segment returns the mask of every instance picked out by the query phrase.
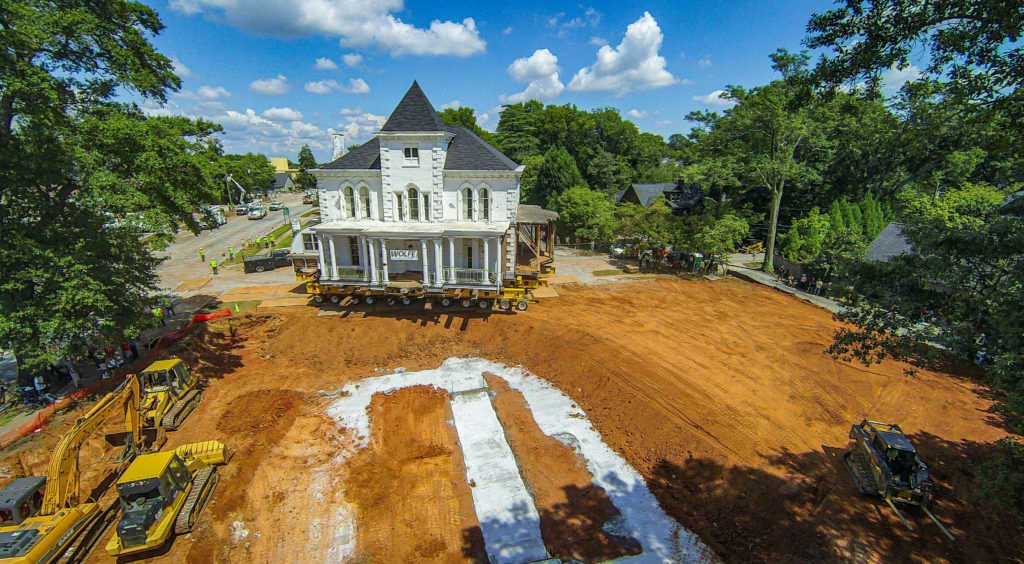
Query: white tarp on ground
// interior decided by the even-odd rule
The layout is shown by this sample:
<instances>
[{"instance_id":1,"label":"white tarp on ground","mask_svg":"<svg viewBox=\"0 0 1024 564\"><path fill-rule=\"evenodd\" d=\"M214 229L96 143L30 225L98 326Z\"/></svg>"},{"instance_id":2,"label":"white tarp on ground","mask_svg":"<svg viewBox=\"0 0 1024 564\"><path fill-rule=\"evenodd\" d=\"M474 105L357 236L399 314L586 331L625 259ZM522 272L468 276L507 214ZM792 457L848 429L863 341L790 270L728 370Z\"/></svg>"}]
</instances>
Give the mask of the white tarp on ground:
<instances>
[{"instance_id":1,"label":"white tarp on ground","mask_svg":"<svg viewBox=\"0 0 1024 564\"><path fill-rule=\"evenodd\" d=\"M714 560L713 552L694 534L680 525L664 513L639 473L604 443L583 412L572 400L552 385L524 370L476 358L449 358L437 369L414 372L401 372L357 381L344 386L345 395L328 408L328 414L353 430L365 446L370 434L368 408L373 395L419 385L432 386L455 394L452 404L453 411L468 415L464 408L470 407L474 412L468 419L457 414L455 422L464 453L475 453L466 458L467 473L492 472L478 467L480 463L500 465L498 475L506 475L508 461L500 457L478 458L475 442L490 440L509 448L489 401L483 404L484 393L476 391L487 387L482 373L491 373L507 381L510 386L523 394L541 430L572 448L583 457L596 485L602 487L622 515L615 528L640 542L644 553L623 560L646 562L709 562ZM488 496L482 507L474 490L474 502L481 523L498 517L507 523L522 522L523 516L537 513L531 497L527 496L528 510L517 492L502 504ZM530 561L536 551L532 533L527 535L516 526L514 538L522 538L522 562ZM489 537L484 526L487 552L509 550L513 538L498 540ZM480 417L494 417L493 424L482 425ZM513 459L511 470L522 484ZM478 489L482 482L476 479L475 485Z\"/></svg>"}]
</instances>

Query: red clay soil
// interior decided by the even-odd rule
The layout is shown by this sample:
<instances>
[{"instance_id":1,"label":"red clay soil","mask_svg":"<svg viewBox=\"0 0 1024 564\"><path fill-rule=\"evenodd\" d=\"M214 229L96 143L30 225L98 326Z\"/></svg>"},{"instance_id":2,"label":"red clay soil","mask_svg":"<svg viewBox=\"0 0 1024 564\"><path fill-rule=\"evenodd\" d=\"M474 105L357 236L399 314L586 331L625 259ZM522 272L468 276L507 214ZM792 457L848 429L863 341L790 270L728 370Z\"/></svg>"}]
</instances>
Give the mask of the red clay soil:
<instances>
[{"instance_id":1,"label":"red clay soil","mask_svg":"<svg viewBox=\"0 0 1024 564\"><path fill-rule=\"evenodd\" d=\"M449 356L470 355L522 366L558 387L584 409L606 443L642 473L664 510L707 542L727 562L1023 562L1024 546L1019 523L976 497L976 466L992 457L992 442L1006 435L978 387L962 375L923 371L908 377L903 364L888 362L868 367L837 362L823 352L838 326L828 313L788 295L732 279L712 282L659 280L559 288L560 297L535 304L526 313L485 315L479 311L363 306L336 316L317 317L315 308L281 308L212 322L177 351L193 364L206 385L203 402L179 431L169 433L168 447L195 440L221 439L239 452L223 470L223 478L195 533L178 539L153 561L233 562L337 559L345 539L344 458L356 452L351 438L323 413L331 401L317 392L338 390L347 381L374 375L374 368L433 368ZM918 531L908 532L886 506L860 496L840 461L851 424L865 418L900 423L931 468L936 484L932 510L959 539L950 542L917 510L906 511ZM45 453L55 441L50 429L0 455L0 469L14 475L19 452ZM91 561L110 561L97 552Z\"/></svg>"},{"instance_id":2,"label":"red clay soil","mask_svg":"<svg viewBox=\"0 0 1024 564\"><path fill-rule=\"evenodd\" d=\"M370 445L360 451L348 464L346 496L356 508L357 522L356 560L370 562L486 562L482 533L475 512L455 429L449 422L452 416L447 393L431 387L417 386L374 396L369 407L371 428Z\"/></svg>"},{"instance_id":3,"label":"red clay soil","mask_svg":"<svg viewBox=\"0 0 1024 564\"><path fill-rule=\"evenodd\" d=\"M522 476L533 497L540 519L542 537L549 554L563 561L599 562L642 553L641 545L635 539L608 534L603 528L620 514L602 488L592 483L593 475L585 468L585 462L576 452L553 437L544 434L536 422L521 392L512 389L502 378L489 374L484 374L489 386L495 393L492 402L509 444L516 458Z\"/></svg>"}]
</instances>

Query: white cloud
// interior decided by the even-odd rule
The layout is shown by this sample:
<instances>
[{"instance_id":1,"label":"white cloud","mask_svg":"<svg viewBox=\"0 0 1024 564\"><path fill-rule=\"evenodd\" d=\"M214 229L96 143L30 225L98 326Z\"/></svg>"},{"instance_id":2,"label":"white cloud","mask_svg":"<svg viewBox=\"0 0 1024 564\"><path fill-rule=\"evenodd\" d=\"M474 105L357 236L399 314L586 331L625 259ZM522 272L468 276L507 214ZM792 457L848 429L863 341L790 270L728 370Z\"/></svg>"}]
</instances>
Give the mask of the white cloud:
<instances>
[{"instance_id":1,"label":"white cloud","mask_svg":"<svg viewBox=\"0 0 1024 564\"><path fill-rule=\"evenodd\" d=\"M300 111L287 107L273 107L263 111L260 115L265 119L278 122L283 121L295 121L303 119L303 115Z\"/></svg>"},{"instance_id":2,"label":"white cloud","mask_svg":"<svg viewBox=\"0 0 1024 564\"><path fill-rule=\"evenodd\" d=\"M351 94L365 94L370 92L370 87L361 77L355 79L351 79L344 85L334 80L325 80L312 82L308 82L304 85L304 89L309 92L319 94L327 94L333 91L338 91Z\"/></svg>"},{"instance_id":3,"label":"white cloud","mask_svg":"<svg viewBox=\"0 0 1024 564\"><path fill-rule=\"evenodd\" d=\"M363 55L356 53L349 53L342 56L342 60L347 67L355 67L359 65L363 60Z\"/></svg>"},{"instance_id":4,"label":"white cloud","mask_svg":"<svg viewBox=\"0 0 1024 564\"><path fill-rule=\"evenodd\" d=\"M501 114L504 108L501 106L497 106L487 111L476 116L477 125L483 129L489 131L494 132L499 122Z\"/></svg>"},{"instance_id":5,"label":"white cloud","mask_svg":"<svg viewBox=\"0 0 1024 564\"><path fill-rule=\"evenodd\" d=\"M884 72L882 76L881 87L882 91L888 93L894 93L900 89L905 83L919 79L923 74L917 66L912 65L904 69L900 69L893 67Z\"/></svg>"},{"instance_id":6,"label":"white cloud","mask_svg":"<svg viewBox=\"0 0 1024 564\"><path fill-rule=\"evenodd\" d=\"M204 85L198 89L197 94L199 97L205 100L214 100L232 97L232 94L223 87L219 86L213 87Z\"/></svg>"},{"instance_id":7,"label":"white cloud","mask_svg":"<svg viewBox=\"0 0 1024 564\"><path fill-rule=\"evenodd\" d=\"M510 26L505 28L502 31L503 35L508 35L512 33L513 31L513 27Z\"/></svg>"},{"instance_id":8,"label":"white cloud","mask_svg":"<svg viewBox=\"0 0 1024 564\"><path fill-rule=\"evenodd\" d=\"M207 14L216 19L222 18L235 27L262 34L288 38L320 35L338 37L342 46L375 46L394 55L445 55L468 56L485 50L486 42L481 38L472 18L465 18L460 22L433 20L426 29L405 23L392 14L404 10L404 0L380 0L372 2L362 2L355 0L170 0L170 8L188 14Z\"/></svg>"},{"instance_id":9,"label":"white cloud","mask_svg":"<svg viewBox=\"0 0 1024 564\"><path fill-rule=\"evenodd\" d=\"M705 56L697 61L698 67L704 68L708 68L714 65L713 64L709 56Z\"/></svg>"},{"instance_id":10,"label":"white cloud","mask_svg":"<svg viewBox=\"0 0 1024 564\"><path fill-rule=\"evenodd\" d=\"M549 101L555 98L564 90L564 86L559 79L559 68L557 64L558 58L547 49L538 49L530 57L517 59L508 67L507 71L515 80L529 84L523 92L499 97L502 102L516 103L532 99L537 99L543 101Z\"/></svg>"},{"instance_id":11,"label":"white cloud","mask_svg":"<svg viewBox=\"0 0 1024 564\"><path fill-rule=\"evenodd\" d=\"M725 107L735 105L735 102L729 99L720 97L721 95L727 93L723 90L716 90L704 96L696 95L692 96L693 100L697 101L706 106L719 107Z\"/></svg>"},{"instance_id":12,"label":"white cloud","mask_svg":"<svg viewBox=\"0 0 1024 564\"><path fill-rule=\"evenodd\" d=\"M592 36L588 42L590 45L600 47L607 44L608 41L600 37Z\"/></svg>"},{"instance_id":13,"label":"white cloud","mask_svg":"<svg viewBox=\"0 0 1024 564\"><path fill-rule=\"evenodd\" d=\"M448 103L442 104L442 110L448 109L449 108L456 109L456 110L460 108L462 103L458 100L454 100Z\"/></svg>"},{"instance_id":14,"label":"white cloud","mask_svg":"<svg viewBox=\"0 0 1024 564\"><path fill-rule=\"evenodd\" d=\"M336 129L331 129L331 131L341 131L345 133L346 137L346 143L357 143L362 140L369 139L373 132L379 130L387 120L387 116L377 115L363 112L359 109L355 109L343 108L339 113L345 117L345 122L339 124Z\"/></svg>"},{"instance_id":15,"label":"white cloud","mask_svg":"<svg viewBox=\"0 0 1024 564\"><path fill-rule=\"evenodd\" d=\"M251 91L267 95L281 95L290 92L290 87L285 76L279 73L275 78L258 79L249 84L249 88Z\"/></svg>"},{"instance_id":16,"label":"white cloud","mask_svg":"<svg viewBox=\"0 0 1024 564\"><path fill-rule=\"evenodd\" d=\"M172 58L172 64L173 72L181 78L200 78L194 72L177 58Z\"/></svg>"},{"instance_id":17,"label":"white cloud","mask_svg":"<svg viewBox=\"0 0 1024 564\"><path fill-rule=\"evenodd\" d=\"M338 68L338 66L332 59L325 57L321 57L316 59L314 67L315 69L324 70L334 70Z\"/></svg>"},{"instance_id":18,"label":"white cloud","mask_svg":"<svg viewBox=\"0 0 1024 564\"><path fill-rule=\"evenodd\" d=\"M622 95L629 92L667 86L676 83L677 79L665 69L666 60L658 54L663 40L663 34L655 19L646 11L641 18L628 26L622 42L614 49L609 45L602 46L597 54L597 60L593 65L580 69L570 82L567 88L578 91L607 91Z\"/></svg>"},{"instance_id":19,"label":"white cloud","mask_svg":"<svg viewBox=\"0 0 1024 564\"><path fill-rule=\"evenodd\" d=\"M663 127L669 125L673 123L672 120L659 120L661 121L656 121L654 125L657 127Z\"/></svg>"},{"instance_id":20,"label":"white cloud","mask_svg":"<svg viewBox=\"0 0 1024 564\"><path fill-rule=\"evenodd\" d=\"M648 117L650 114L646 111L641 111L636 109L632 109L626 113L627 116L633 119L640 119Z\"/></svg>"}]
</instances>

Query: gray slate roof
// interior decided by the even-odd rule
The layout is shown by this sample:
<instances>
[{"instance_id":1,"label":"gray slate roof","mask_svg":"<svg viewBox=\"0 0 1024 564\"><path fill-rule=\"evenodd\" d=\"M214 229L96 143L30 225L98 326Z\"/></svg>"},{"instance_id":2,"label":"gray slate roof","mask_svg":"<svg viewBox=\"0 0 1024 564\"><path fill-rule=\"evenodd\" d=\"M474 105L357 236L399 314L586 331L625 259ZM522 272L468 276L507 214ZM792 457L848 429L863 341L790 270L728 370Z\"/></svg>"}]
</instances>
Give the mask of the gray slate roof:
<instances>
[{"instance_id":1,"label":"gray slate roof","mask_svg":"<svg viewBox=\"0 0 1024 564\"><path fill-rule=\"evenodd\" d=\"M386 132L437 131L446 131L446 126L415 80L412 85L380 130Z\"/></svg>"},{"instance_id":2,"label":"gray slate roof","mask_svg":"<svg viewBox=\"0 0 1024 564\"><path fill-rule=\"evenodd\" d=\"M529 223L544 224L551 220L557 220L560 215L556 212L548 210L536 205L520 204L518 207L516 221L519 223Z\"/></svg>"},{"instance_id":3,"label":"gray slate roof","mask_svg":"<svg viewBox=\"0 0 1024 564\"><path fill-rule=\"evenodd\" d=\"M445 130L455 135L448 147L444 170L496 170L509 171L514 170L518 167L516 163L468 129L461 126L445 126Z\"/></svg>"},{"instance_id":4,"label":"gray slate roof","mask_svg":"<svg viewBox=\"0 0 1024 564\"><path fill-rule=\"evenodd\" d=\"M912 246L903 234L900 223L892 222L874 239L866 252L865 259L872 261L877 261L886 262L892 258L901 255L912 252Z\"/></svg>"},{"instance_id":5,"label":"gray slate roof","mask_svg":"<svg viewBox=\"0 0 1024 564\"><path fill-rule=\"evenodd\" d=\"M286 173L275 173L274 178L272 182L271 189L284 189L287 183L290 178L290 174Z\"/></svg>"},{"instance_id":6,"label":"gray slate roof","mask_svg":"<svg viewBox=\"0 0 1024 564\"><path fill-rule=\"evenodd\" d=\"M358 169L360 170L381 169L380 156L380 147L378 138L374 138L361 145L354 147L348 152L337 159L321 167L325 169L344 169L349 170Z\"/></svg>"},{"instance_id":7,"label":"gray slate roof","mask_svg":"<svg viewBox=\"0 0 1024 564\"><path fill-rule=\"evenodd\" d=\"M657 198L663 196L664 192L672 190L677 187L675 183L652 183L650 184L632 184L632 188L644 207L650 207Z\"/></svg>"},{"instance_id":8,"label":"gray slate roof","mask_svg":"<svg viewBox=\"0 0 1024 564\"><path fill-rule=\"evenodd\" d=\"M678 183L661 183L639 184L635 183L630 186L644 207L650 207L656 199L664 195L670 208L676 211L686 210L692 208L703 198L704 194L699 183L686 183L680 191ZM628 190L616 194L616 204L620 203L622 197Z\"/></svg>"}]
</instances>

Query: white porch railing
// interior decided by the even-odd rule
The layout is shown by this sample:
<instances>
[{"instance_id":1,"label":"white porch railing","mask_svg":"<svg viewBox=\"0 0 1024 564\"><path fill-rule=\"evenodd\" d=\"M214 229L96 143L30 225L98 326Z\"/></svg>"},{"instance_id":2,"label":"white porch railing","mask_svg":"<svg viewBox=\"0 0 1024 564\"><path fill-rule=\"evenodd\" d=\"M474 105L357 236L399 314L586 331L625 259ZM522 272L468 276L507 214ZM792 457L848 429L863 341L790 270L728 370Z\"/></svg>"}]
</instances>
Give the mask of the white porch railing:
<instances>
[{"instance_id":1,"label":"white porch railing","mask_svg":"<svg viewBox=\"0 0 1024 564\"><path fill-rule=\"evenodd\" d=\"M360 281L364 279L364 272L362 267L358 266L338 266L334 279L338 280L355 281Z\"/></svg>"},{"instance_id":2,"label":"white porch railing","mask_svg":"<svg viewBox=\"0 0 1024 564\"><path fill-rule=\"evenodd\" d=\"M489 285L495 283L495 275L483 269L472 269L448 267L443 269L446 283L461 285Z\"/></svg>"}]
</instances>

